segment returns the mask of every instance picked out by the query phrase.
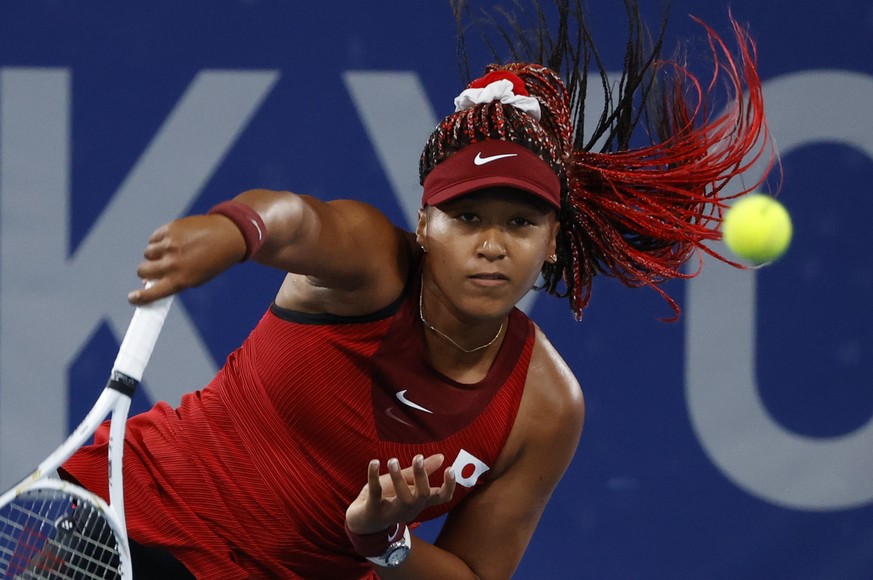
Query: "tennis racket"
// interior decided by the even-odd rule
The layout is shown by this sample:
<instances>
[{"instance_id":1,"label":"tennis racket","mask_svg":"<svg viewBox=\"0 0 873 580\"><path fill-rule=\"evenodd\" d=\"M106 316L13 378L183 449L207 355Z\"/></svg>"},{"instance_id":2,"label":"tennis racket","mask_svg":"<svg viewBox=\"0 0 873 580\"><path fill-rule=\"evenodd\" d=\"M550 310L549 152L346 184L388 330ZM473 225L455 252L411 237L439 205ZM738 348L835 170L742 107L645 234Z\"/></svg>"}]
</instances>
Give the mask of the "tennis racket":
<instances>
[{"instance_id":1,"label":"tennis racket","mask_svg":"<svg viewBox=\"0 0 873 580\"><path fill-rule=\"evenodd\" d=\"M72 434L25 479L0 497L0 577L7 579L61 579L132 578L130 555L125 522L122 473L122 459L125 428L132 396L141 378L172 302L172 296L136 309L121 345L107 385L91 410ZM56 479L56 470L87 441L111 412L109 444L109 503L79 486Z\"/></svg>"}]
</instances>

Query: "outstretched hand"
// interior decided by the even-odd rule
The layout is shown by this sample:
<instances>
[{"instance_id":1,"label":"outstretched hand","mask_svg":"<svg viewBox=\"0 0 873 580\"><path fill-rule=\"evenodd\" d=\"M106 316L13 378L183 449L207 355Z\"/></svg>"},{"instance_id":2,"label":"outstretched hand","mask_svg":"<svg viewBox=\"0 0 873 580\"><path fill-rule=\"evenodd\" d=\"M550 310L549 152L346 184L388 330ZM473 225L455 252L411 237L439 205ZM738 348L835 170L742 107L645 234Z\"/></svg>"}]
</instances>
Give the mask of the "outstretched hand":
<instances>
[{"instance_id":1,"label":"outstretched hand","mask_svg":"<svg viewBox=\"0 0 873 580\"><path fill-rule=\"evenodd\" d=\"M196 215L179 219L160 227L151 235L143 255L145 260L138 265L137 273L142 279L152 281L149 287L132 291L128 296L129 303L141 305L204 283L240 261L245 252L245 241L237 227L226 217L219 215Z\"/></svg>"},{"instance_id":2,"label":"outstretched hand","mask_svg":"<svg viewBox=\"0 0 873 580\"><path fill-rule=\"evenodd\" d=\"M415 455L411 466L401 469L398 459L391 459L388 463L388 473L379 475L380 461L372 460L368 466L368 482L346 512L346 523L350 530L359 534L367 534L386 529L398 522L406 523L414 519L425 508L446 503L452 499L456 484L454 473L448 467L445 471L443 484L438 488L430 486L429 476L443 464L444 456L439 453L425 458L421 455Z\"/></svg>"}]
</instances>

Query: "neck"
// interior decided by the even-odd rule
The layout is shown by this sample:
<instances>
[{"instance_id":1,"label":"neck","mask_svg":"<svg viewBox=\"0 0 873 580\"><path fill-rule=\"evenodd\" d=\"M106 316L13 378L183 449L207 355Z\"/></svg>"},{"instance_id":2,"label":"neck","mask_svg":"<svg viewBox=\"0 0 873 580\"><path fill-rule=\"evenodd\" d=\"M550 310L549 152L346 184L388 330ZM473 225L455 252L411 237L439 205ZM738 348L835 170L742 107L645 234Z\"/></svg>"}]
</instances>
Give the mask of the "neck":
<instances>
[{"instance_id":1,"label":"neck","mask_svg":"<svg viewBox=\"0 0 873 580\"><path fill-rule=\"evenodd\" d=\"M432 333L441 340L446 343L465 354L472 354L486 349L496 343L502 334L506 323L504 319L494 336L488 340L477 345L470 346L465 344L463 345L430 323L425 316L423 308L423 302L424 286L422 281L419 303L419 310L420 318L426 330Z\"/></svg>"}]
</instances>

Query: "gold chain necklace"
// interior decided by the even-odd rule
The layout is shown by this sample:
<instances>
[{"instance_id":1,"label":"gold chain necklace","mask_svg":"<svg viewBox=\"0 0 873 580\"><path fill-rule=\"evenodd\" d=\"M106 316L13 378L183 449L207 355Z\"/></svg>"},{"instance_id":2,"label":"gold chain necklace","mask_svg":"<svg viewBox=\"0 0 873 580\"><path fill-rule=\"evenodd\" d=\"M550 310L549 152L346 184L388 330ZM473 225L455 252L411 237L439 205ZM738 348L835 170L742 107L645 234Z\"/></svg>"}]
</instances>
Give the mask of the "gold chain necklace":
<instances>
[{"instance_id":1,"label":"gold chain necklace","mask_svg":"<svg viewBox=\"0 0 873 580\"><path fill-rule=\"evenodd\" d=\"M423 314L423 283L422 286L419 299L419 312L422 323L429 329L450 343L462 352L469 354L482 350L494 344L502 332L505 322L502 322L495 336L487 343L472 349L466 349L460 345L451 338L430 324L425 318Z\"/></svg>"}]
</instances>

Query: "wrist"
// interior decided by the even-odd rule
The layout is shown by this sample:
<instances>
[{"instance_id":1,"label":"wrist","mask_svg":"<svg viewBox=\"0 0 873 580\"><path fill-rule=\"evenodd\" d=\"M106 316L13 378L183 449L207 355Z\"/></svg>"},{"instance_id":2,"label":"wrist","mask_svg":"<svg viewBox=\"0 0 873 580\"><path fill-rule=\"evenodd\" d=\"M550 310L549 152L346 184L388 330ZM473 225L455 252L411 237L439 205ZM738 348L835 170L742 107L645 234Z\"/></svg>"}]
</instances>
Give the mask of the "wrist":
<instances>
[{"instance_id":1,"label":"wrist","mask_svg":"<svg viewBox=\"0 0 873 580\"><path fill-rule=\"evenodd\" d=\"M376 565L384 567L396 567L406 559L411 549L411 535L405 523L399 523L383 531L369 534L358 534L350 530L346 522L345 529L346 533L355 551Z\"/></svg>"},{"instance_id":2,"label":"wrist","mask_svg":"<svg viewBox=\"0 0 873 580\"><path fill-rule=\"evenodd\" d=\"M230 200L218 204L208 211L208 215L221 215L231 220L241 233L245 242L246 250L241 261L245 261L254 256L266 240L266 227L263 220L257 212L248 205L236 201Z\"/></svg>"}]
</instances>

